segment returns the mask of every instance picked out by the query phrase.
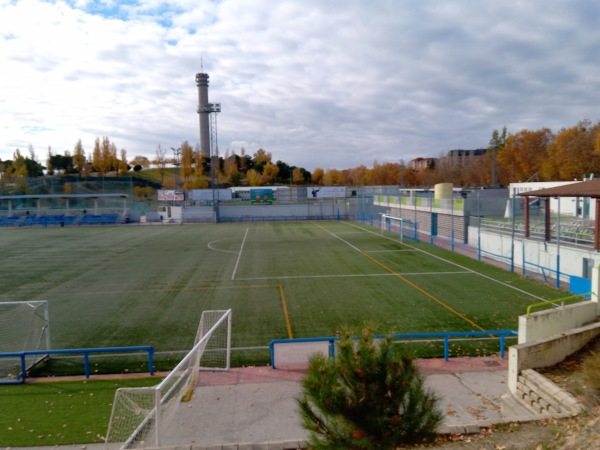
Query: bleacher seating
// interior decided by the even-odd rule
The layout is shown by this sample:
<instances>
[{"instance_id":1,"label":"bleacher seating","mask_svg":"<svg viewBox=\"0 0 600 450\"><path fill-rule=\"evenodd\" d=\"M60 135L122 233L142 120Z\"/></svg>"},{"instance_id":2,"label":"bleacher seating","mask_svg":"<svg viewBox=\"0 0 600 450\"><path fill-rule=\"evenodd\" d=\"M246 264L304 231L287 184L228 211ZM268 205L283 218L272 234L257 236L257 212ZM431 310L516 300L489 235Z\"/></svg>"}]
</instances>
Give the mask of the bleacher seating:
<instances>
[{"instance_id":1,"label":"bleacher seating","mask_svg":"<svg viewBox=\"0 0 600 450\"><path fill-rule=\"evenodd\" d=\"M55 214L42 215L30 214L19 216L0 217L0 227L61 227L73 225L116 225L124 222L118 213L109 213L105 214L89 214L77 215Z\"/></svg>"},{"instance_id":2,"label":"bleacher seating","mask_svg":"<svg viewBox=\"0 0 600 450\"><path fill-rule=\"evenodd\" d=\"M87 214L82 217L77 224L80 225L113 225L121 223L119 219L119 215L115 213L110 214L106 214L92 215Z\"/></svg>"},{"instance_id":3,"label":"bleacher seating","mask_svg":"<svg viewBox=\"0 0 600 450\"><path fill-rule=\"evenodd\" d=\"M17 226L21 218L18 216L10 216L6 217L0 217L0 226L5 227L10 227Z\"/></svg>"}]
</instances>

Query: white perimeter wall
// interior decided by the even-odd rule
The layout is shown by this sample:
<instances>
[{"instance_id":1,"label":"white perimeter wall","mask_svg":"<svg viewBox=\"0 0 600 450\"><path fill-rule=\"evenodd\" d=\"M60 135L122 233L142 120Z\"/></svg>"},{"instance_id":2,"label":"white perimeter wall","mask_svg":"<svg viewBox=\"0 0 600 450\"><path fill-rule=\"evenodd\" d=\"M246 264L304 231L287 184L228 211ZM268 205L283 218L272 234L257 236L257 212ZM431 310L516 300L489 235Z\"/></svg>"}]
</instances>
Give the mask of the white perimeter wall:
<instances>
[{"instance_id":1,"label":"white perimeter wall","mask_svg":"<svg viewBox=\"0 0 600 450\"><path fill-rule=\"evenodd\" d=\"M221 218L267 217L291 217L298 216L300 221L304 216L319 217L323 216L328 217L337 217L339 213L340 218L345 219L347 215L351 215L349 202L344 201L333 203L321 203L321 202L298 205L258 205L228 206L220 205L219 211Z\"/></svg>"},{"instance_id":2,"label":"white perimeter wall","mask_svg":"<svg viewBox=\"0 0 600 450\"><path fill-rule=\"evenodd\" d=\"M594 301L588 301L548 310L541 311L519 317L519 333L518 342L519 344L545 338L580 327L596 319L598 312L598 303Z\"/></svg>"},{"instance_id":3,"label":"white perimeter wall","mask_svg":"<svg viewBox=\"0 0 600 450\"><path fill-rule=\"evenodd\" d=\"M568 306L555 308L519 317L519 344L511 347L509 351L509 374L508 378L509 390L516 395L518 378L522 370L551 366L559 362L580 349L592 339L600 334L598 293L600 289L600 268L597 266L592 269L592 297L591 301Z\"/></svg>"},{"instance_id":4,"label":"white perimeter wall","mask_svg":"<svg viewBox=\"0 0 600 450\"><path fill-rule=\"evenodd\" d=\"M555 242L549 243L524 239L520 236L515 236L514 243L514 265L522 269L524 259L528 262L553 270L557 269L557 255L558 247ZM584 275L584 258L593 259L595 267L600 264L600 254L590 249L578 248L572 248L560 245L560 263L561 281L568 281L568 275L574 275L580 277ZM513 242L511 236L498 234L481 230L481 250L498 255L510 257ZM478 227L469 227L469 245L478 248ZM525 268L527 272L542 273L537 268L528 264ZM496 259L504 263L509 263L509 259L496 257L486 254L481 256ZM549 273L553 278L556 273Z\"/></svg>"}]
</instances>

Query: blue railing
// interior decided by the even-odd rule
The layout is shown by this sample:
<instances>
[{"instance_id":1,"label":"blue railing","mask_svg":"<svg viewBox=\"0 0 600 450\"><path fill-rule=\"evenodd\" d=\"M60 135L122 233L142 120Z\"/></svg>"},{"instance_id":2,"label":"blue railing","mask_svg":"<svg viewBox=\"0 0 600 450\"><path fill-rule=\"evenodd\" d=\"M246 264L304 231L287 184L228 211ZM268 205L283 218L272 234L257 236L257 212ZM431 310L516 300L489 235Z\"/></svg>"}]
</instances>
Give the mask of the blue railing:
<instances>
[{"instance_id":1,"label":"blue railing","mask_svg":"<svg viewBox=\"0 0 600 450\"><path fill-rule=\"evenodd\" d=\"M374 339L382 339L388 337L395 341L401 341L410 342L416 340L443 340L444 346L444 360L448 361L450 354L449 344L452 339L467 338L479 338L486 339L493 338L497 336L499 340L499 349L500 357L504 360L506 347L505 338L512 336L518 336L518 332L511 330L495 330L491 331L451 332L414 333L387 335L375 335ZM275 353L274 346L280 344L307 343L316 342L328 342L329 356L331 358L335 357L335 342L339 340L339 337L324 337L320 338L308 338L280 339L274 340L269 343L269 347L271 356L271 364L272 368L276 368Z\"/></svg>"},{"instance_id":2,"label":"blue railing","mask_svg":"<svg viewBox=\"0 0 600 450\"><path fill-rule=\"evenodd\" d=\"M0 380L0 384L17 384L25 382L27 375L26 357L35 355L68 354L83 354L84 358L84 369L86 378L90 378L90 367L89 358L90 354L107 353L113 353L136 352L143 351L148 352L148 366L150 375L154 375L154 365L153 361L154 353L154 348L151 346L131 346L127 347L86 348L74 349L41 350L14 352L8 352L0 353L0 358L20 358L20 378L13 380Z\"/></svg>"}]
</instances>

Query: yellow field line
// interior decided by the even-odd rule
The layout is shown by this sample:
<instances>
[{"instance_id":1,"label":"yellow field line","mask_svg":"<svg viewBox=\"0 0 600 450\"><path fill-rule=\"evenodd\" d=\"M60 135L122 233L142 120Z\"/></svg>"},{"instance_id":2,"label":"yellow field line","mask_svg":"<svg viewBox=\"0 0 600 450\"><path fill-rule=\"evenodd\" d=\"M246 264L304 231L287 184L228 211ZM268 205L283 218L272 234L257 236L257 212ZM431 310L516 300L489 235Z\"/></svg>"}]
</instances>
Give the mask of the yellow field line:
<instances>
[{"instance_id":1,"label":"yellow field line","mask_svg":"<svg viewBox=\"0 0 600 450\"><path fill-rule=\"evenodd\" d=\"M361 253L383 268L397 277L422 293L432 300L439 304L454 314L467 322L473 326L481 331L486 331L474 322L445 303L432 295L417 285L413 283L384 264L374 258L366 253Z\"/></svg>"},{"instance_id":2,"label":"yellow field line","mask_svg":"<svg viewBox=\"0 0 600 450\"><path fill-rule=\"evenodd\" d=\"M287 308L285 300L285 297L282 285L278 285L278 286L280 293L283 308L287 329L289 338L293 340L293 336Z\"/></svg>"}]
</instances>

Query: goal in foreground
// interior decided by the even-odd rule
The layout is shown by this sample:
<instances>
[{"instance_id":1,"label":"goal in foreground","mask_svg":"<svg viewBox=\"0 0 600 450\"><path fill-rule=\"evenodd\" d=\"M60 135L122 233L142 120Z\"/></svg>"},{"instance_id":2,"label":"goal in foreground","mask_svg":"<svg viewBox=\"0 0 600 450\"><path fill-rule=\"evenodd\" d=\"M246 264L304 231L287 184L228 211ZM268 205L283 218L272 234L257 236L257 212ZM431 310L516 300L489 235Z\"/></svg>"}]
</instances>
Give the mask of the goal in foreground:
<instances>
[{"instance_id":1,"label":"goal in foreground","mask_svg":"<svg viewBox=\"0 0 600 450\"><path fill-rule=\"evenodd\" d=\"M50 349L50 339L48 305L44 299L37 301L0 302L0 353L9 353L29 351L41 351ZM21 369L22 365L20 356L0 357L0 384L21 382ZM46 355L26 355L24 368L29 369L48 356Z\"/></svg>"},{"instance_id":2,"label":"goal in foreground","mask_svg":"<svg viewBox=\"0 0 600 450\"><path fill-rule=\"evenodd\" d=\"M177 413L182 404L190 399L197 380L199 369L228 370L230 365L231 333L231 309L223 311L203 311L194 345L190 351L162 382L153 387L141 388L119 388L116 392L106 440L107 444L122 443L120 449L159 447L169 444L162 439L163 430L168 430L172 421L177 419Z\"/></svg>"}]
</instances>

